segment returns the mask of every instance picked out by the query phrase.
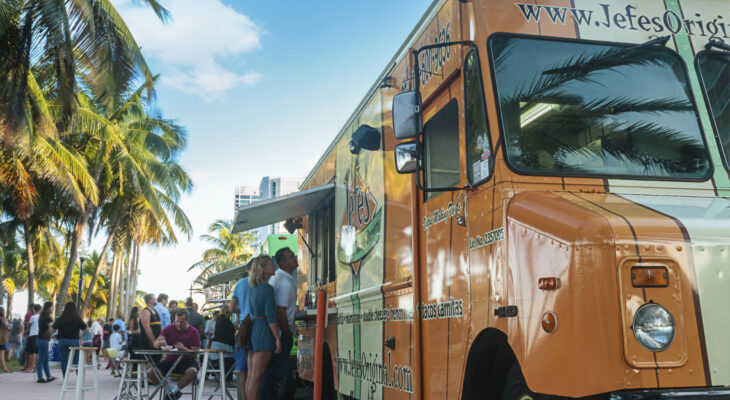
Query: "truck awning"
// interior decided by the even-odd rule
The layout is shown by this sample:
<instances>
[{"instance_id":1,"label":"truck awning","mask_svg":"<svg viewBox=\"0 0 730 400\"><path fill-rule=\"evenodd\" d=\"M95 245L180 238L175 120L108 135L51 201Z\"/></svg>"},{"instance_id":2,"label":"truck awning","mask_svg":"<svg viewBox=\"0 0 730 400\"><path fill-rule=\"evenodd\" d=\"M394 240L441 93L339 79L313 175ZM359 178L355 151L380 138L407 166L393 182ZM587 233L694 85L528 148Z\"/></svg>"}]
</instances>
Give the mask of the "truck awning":
<instances>
[{"instance_id":1,"label":"truck awning","mask_svg":"<svg viewBox=\"0 0 730 400\"><path fill-rule=\"evenodd\" d=\"M309 214L314 210L335 190L335 183L329 183L321 186L259 202L254 203L240 208L236 211L232 233L237 233L283 221L290 218L298 218Z\"/></svg>"},{"instance_id":2,"label":"truck awning","mask_svg":"<svg viewBox=\"0 0 730 400\"><path fill-rule=\"evenodd\" d=\"M206 287L214 286L227 283L242 278L246 269L248 263L228 269L209 276L206 281L205 286Z\"/></svg>"}]
</instances>

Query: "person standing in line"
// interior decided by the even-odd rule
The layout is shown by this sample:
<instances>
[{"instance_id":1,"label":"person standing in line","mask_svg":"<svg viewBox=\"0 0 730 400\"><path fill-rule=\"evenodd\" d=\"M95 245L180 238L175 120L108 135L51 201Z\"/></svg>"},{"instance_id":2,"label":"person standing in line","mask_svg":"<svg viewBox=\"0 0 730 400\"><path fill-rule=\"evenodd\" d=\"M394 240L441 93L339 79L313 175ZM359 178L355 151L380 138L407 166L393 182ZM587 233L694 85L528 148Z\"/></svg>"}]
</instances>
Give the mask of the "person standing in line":
<instances>
[{"instance_id":1,"label":"person standing in line","mask_svg":"<svg viewBox=\"0 0 730 400\"><path fill-rule=\"evenodd\" d=\"M282 346L282 352L273 356L263 379L261 395L261 400L275 400L277 396L276 390L278 386L277 382L283 382L286 388L290 388L292 373L289 361L290 354L296 329L294 322L297 305L297 285L294 274L298 266L297 257L291 249L285 247L276 252L275 258L279 268L269 282L274 289L276 305L276 313L280 331Z\"/></svg>"},{"instance_id":2,"label":"person standing in line","mask_svg":"<svg viewBox=\"0 0 730 400\"><path fill-rule=\"evenodd\" d=\"M53 302L45 302L39 317L38 323L39 329L39 333L36 340L36 346L38 350L37 375L37 383L46 383L55 380L55 377L51 376L49 365L49 343L53 330L52 326L53 321L51 316L53 309Z\"/></svg>"},{"instance_id":3,"label":"person standing in line","mask_svg":"<svg viewBox=\"0 0 730 400\"><path fill-rule=\"evenodd\" d=\"M22 341L21 326L20 319L15 318L12 322L11 327L9 344L10 348L9 347L10 356L14 356L19 359L22 346Z\"/></svg>"},{"instance_id":4,"label":"person standing in line","mask_svg":"<svg viewBox=\"0 0 730 400\"><path fill-rule=\"evenodd\" d=\"M41 310L41 306L38 304L33 304L33 316L30 317L29 322L29 333L28 342L26 348L26 358L28 367L23 371L31 373L35 371L37 359L37 353L36 341L39 330L38 325L39 314Z\"/></svg>"},{"instance_id":5,"label":"person standing in line","mask_svg":"<svg viewBox=\"0 0 730 400\"><path fill-rule=\"evenodd\" d=\"M173 317L176 313L178 308L178 301L176 300L170 300L168 304L170 315L171 321L170 319L170 324L172 324L172 315Z\"/></svg>"},{"instance_id":6,"label":"person standing in line","mask_svg":"<svg viewBox=\"0 0 730 400\"><path fill-rule=\"evenodd\" d=\"M33 314L33 304L29 304L27 312L24 317L23 322L23 331L22 335L23 339L23 345L19 361L24 367L23 372L28 372L29 365L28 364L28 360L26 348L27 346L29 336L30 324L30 319Z\"/></svg>"},{"instance_id":7,"label":"person standing in line","mask_svg":"<svg viewBox=\"0 0 730 400\"><path fill-rule=\"evenodd\" d=\"M185 303L189 318L189 324L197 329L201 336L202 341L202 336L204 325L204 321L201 315L197 311L198 309L196 305L193 301L192 297L187 298Z\"/></svg>"},{"instance_id":8,"label":"person standing in line","mask_svg":"<svg viewBox=\"0 0 730 400\"><path fill-rule=\"evenodd\" d=\"M117 318L113 323L112 325L119 325L124 339L126 340L126 336L125 333L127 329L127 328L124 321L124 316L123 314L120 310L117 314Z\"/></svg>"},{"instance_id":9,"label":"person standing in line","mask_svg":"<svg viewBox=\"0 0 730 400\"><path fill-rule=\"evenodd\" d=\"M275 269L273 262L268 255L262 255L255 258L251 267L249 283L251 287L250 300L250 316L252 320L251 338L249 345L248 365L250 370L246 386L246 400L257 399L264 374L270 362L272 355L281 353L282 348L276 314L276 308L273 287L266 282L274 275Z\"/></svg>"},{"instance_id":10,"label":"person standing in line","mask_svg":"<svg viewBox=\"0 0 730 400\"><path fill-rule=\"evenodd\" d=\"M163 329L167 326L171 324L171 316L170 312L167 308L168 300L168 295L164 294L165 293L160 293L157 297L157 301L153 309L159 314L161 329Z\"/></svg>"},{"instance_id":11,"label":"person standing in line","mask_svg":"<svg viewBox=\"0 0 730 400\"><path fill-rule=\"evenodd\" d=\"M141 329L138 349L153 349L153 345L160 334L162 330L161 323L161 318L159 314L156 310L156 300L155 295L150 293L144 296L146 307L141 311L140 315ZM159 360L155 357L155 361Z\"/></svg>"},{"instance_id":12,"label":"person standing in line","mask_svg":"<svg viewBox=\"0 0 730 400\"><path fill-rule=\"evenodd\" d=\"M231 316L228 307L223 307L221 310L214 313L217 317L215 321L214 332L213 336L209 339L210 343L209 348L213 350L223 350L227 353L231 353L234 351L235 335L235 328L231 320ZM218 354L214 353L209 356L211 360L219 360ZM224 371L229 371L230 365L225 365ZM226 359L224 358L224 363Z\"/></svg>"},{"instance_id":13,"label":"person standing in line","mask_svg":"<svg viewBox=\"0 0 730 400\"><path fill-rule=\"evenodd\" d=\"M57 318L53 324L53 328L58 331L59 350L62 359L61 363L62 373L64 377L66 372L71 347L78 347L82 339L82 331L86 329L86 325L79 315L74 302L68 302L65 306L61 316ZM78 363L78 353L75 353L73 361L74 365Z\"/></svg>"},{"instance_id":14,"label":"person standing in line","mask_svg":"<svg viewBox=\"0 0 730 400\"><path fill-rule=\"evenodd\" d=\"M211 345L213 334L214 336L216 320L220 313L219 311L215 311L211 319L210 315L206 321L203 335L204 337L203 348L210 349L210 343Z\"/></svg>"},{"instance_id":15,"label":"person standing in line","mask_svg":"<svg viewBox=\"0 0 730 400\"><path fill-rule=\"evenodd\" d=\"M98 320L94 320L90 328L92 336L92 346L96 348L97 353L101 352L102 348L102 340L103 326L102 328L103 319L101 318L96 319Z\"/></svg>"},{"instance_id":16,"label":"person standing in line","mask_svg":"<svg viewBox=\"0 0 730 400\"><path fill-rule=\"evenodd\" d=\"M233 295L229 303L229 310L233 313L238 315L238 326L249 314L249 298L251 288L248 282L250 277L246 276L238 280L233 291ZM247 378L248 368L247 360L248 356L247 344L243 344L239 343L238 336L234 348L234 369L237 375L237 384L238 400L246 400L245 394ZM250 270L252 261L248 263L248 270Z\"/></svg>"},{"instance_id":17,"label":"person standing in line","mask_svg":"<svg viewBox=\"0 0 730 400\"><path fill-rule=\"evenodd\" d=\"M10 333L11 327L5 315L5 311L3 307L0 307L0 365L2 366L3 372L7 373L12 372L7 368L6 361L6 355L8 351L9 347L8 343L10 340Z\"/></svg>"},{"instance_id":18,"label":"person standing in line","mask_svg":"<svg viewBox=\"0 0 730 400\"><path fill-rule=\"evenodd\" d=\"M89 318L86 323L87 327L82 331L82 338L81 347L93 347L91 327L93 323L93 319ZM91 363L91 354L90 352L86 354L86 363L89 364Z\"/></svg>"},{"instance_id":19,"label":"person standing in line","mask_svg":"<svg viewBox=\"0 0 730 400\"><path fill-rule=\"evenodd\" d=\"M110 318L107 322L103 327L102 336L102 350L110 348L110 340L112 333L112 327L114 320ZM108 360L107 365L105 369L110 369L112 366L111 360ZM103 353L106 354L106 352Z\"/></svg>"},{"instance_id":20,"label":"person standing in line","mask_svg":"<svg viewBox=\"0 0 730 400\"><path fill-rule=\"evenodd\" d=\"M140 348L140 339L141 327L139 314L139 309L136 305L131 309L129 318L126 323L126 337L127 349L132 359L142 359L142 357L136 357L133 351Z\"/></svg>"}]
</instances>

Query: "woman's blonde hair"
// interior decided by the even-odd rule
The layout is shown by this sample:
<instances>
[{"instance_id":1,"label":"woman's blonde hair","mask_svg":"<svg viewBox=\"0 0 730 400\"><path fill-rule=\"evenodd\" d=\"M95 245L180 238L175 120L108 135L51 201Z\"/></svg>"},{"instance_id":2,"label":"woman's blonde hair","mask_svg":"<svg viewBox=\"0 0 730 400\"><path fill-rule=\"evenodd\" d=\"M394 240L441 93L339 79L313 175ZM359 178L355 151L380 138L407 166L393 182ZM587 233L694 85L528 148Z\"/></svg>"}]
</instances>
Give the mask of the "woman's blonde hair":
<instances>
[{"instance_id":1,"label":"woman's blonde hair","mask_svg":"<svg viewBox=\"0 0 730 400\"><path fill-rule=\"evenodd\" d=\"M264 274L264 269L268 263L272 263L271 258L267 255L259 255L252 260L251 265L249 272L249 282L250 287L254 287L262 283L266 283L267 280Z\"/></svg>"}]
</instances>

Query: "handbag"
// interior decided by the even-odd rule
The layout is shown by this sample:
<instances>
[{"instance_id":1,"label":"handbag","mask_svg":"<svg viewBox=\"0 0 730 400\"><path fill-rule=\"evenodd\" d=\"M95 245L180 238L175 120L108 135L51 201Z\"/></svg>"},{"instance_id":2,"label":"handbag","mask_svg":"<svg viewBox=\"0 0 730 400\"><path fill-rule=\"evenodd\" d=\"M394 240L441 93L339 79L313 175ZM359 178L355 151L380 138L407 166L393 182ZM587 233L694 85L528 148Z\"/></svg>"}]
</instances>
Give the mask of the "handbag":
<instances>
[{"instance_id":1,"label":"handbag","mask_svg":"<svg viewBox=\"0 0 730 400\"><path fill-rule=\"evenodd\" d=\"M4 326L5 320L4 318L0 317L0 346L7 344L9 341L9 336L10 328Z\"/></svg>"},{"instance_id":2,"label":"handbag","mask_svg":"<svg viewBox=\"0 0 730 400\"><path fill-rule=\"evenodd\" d=\"M236 337L236 341L239 348L247 350L250 342L252 330L252 321L249 314L244 319L240 324Z\"/></svg>"}]
</instances>

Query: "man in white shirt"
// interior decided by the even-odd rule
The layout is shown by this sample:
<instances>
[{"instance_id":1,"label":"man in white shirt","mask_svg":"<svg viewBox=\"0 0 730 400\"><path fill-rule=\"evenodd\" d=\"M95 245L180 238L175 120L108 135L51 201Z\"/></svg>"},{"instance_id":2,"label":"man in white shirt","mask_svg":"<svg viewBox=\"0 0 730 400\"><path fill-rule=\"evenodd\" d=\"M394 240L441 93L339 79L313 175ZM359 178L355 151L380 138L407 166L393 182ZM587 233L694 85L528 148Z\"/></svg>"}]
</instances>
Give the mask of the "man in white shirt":
<instances>
[{"instance_id":1,"label":"man in white shirt","mask_svg":"<svg viewBox=\"0 0 730 400\"><path fill-rule=\"evenodd\" d=\"M283 380L290 381L292 376L290 366L288 362L289 354L293 345L293 338L296 332L294 321L297 305L297 285L294 274L298 266L297 257L290 248L283 248L276 252L275 258L279 268L268 283L274 288L277 319L280 330L282 353L272 355L272 359L262 382L261 399L265 400L276 399L276 383Z\"/></svg>"},{"instance_id":2,"label":"man in white shirt","mask_svg":"<svg viewBox=\"0 0 730 400\"><path fill-rule=\"evenodd\" d=\"M38 304L33 304L33 314L30 318L29 323L30 324L28 342L26 349L27 368L23 371L28 372L32 372L35 370L38 357L38 351L36 346L36 342L39 332L39 326L38 321L40 316L41 306Z\"/></svg>"}]
</instances>

